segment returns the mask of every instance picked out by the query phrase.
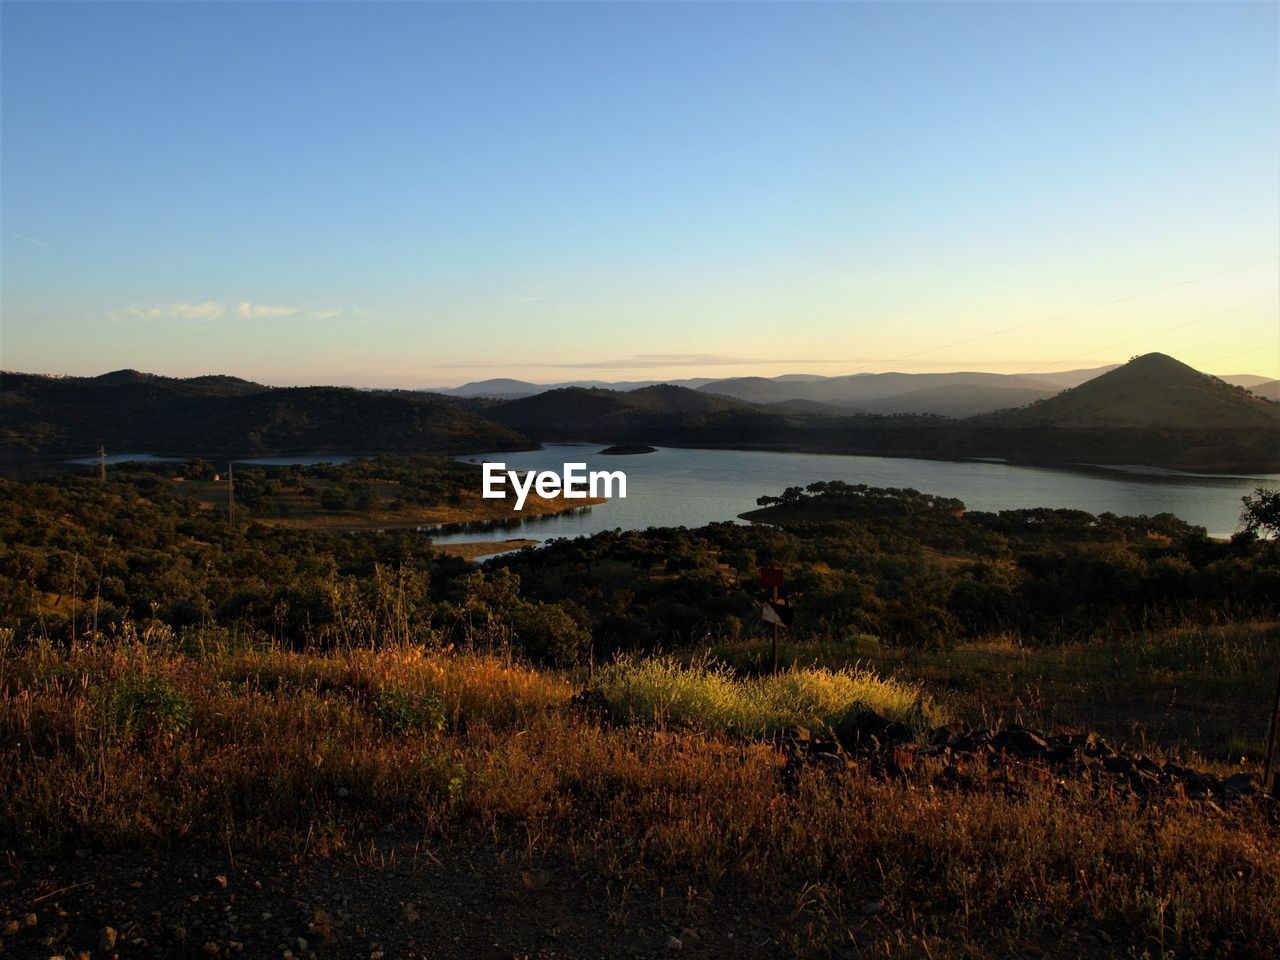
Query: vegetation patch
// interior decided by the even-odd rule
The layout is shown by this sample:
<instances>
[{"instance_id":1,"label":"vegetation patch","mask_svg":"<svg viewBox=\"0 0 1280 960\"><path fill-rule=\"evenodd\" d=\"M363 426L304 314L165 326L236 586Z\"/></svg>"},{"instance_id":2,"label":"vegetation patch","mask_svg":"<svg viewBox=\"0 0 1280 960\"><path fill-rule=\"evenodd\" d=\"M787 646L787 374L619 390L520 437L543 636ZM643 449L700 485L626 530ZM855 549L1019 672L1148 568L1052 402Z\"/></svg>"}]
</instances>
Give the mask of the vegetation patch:
<instances>
[{"instance_id":1,"label":"vegetation patch","mask_svg":"<svg viewBox=\"0 0 1280 960\"><path fill-rule=\"evenodd\" d=\"M797 727L839 732L858 728L868 714L904 727L914 734L923 735L933 726L945 722L945 713L927 703L920 688L899 680L885 679L866 669L791 668L779 674L739 678L726 665L684 665L672 657L644 659L622 659L600 670L594 687L608 702L611 716L626 720L688 726L758 737Z\"/></svg>"}]
</instances>

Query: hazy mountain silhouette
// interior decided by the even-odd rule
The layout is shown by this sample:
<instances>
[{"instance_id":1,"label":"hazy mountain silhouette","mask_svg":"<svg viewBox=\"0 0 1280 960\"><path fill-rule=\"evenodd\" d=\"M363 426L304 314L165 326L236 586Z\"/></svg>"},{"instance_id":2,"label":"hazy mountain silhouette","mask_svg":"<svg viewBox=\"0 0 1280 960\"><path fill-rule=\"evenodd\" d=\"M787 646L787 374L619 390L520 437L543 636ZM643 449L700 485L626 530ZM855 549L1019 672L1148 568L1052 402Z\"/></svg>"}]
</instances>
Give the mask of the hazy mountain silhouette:
<instances>
[{"instance_id":1,"label":"hazy mountain silhouette","mask_svg":"<svg viewBox=\"0 0 1280 960\"><path fill-rule=\"evenodd\" d=\"M1127 364L1058 395L1018 410L1006 411L975 418L976 422L1094 429L1117 427L1192 429L1219 428L1230 430L1280 428L1280 407L1260 402L1243 389L1197 370L1165 354L1151 353L1136 358Z\"/></svg>"},{"instance_id":2,"label":"hazy mountain silhouette","mask_svg":"<svg viewBox=\"0 0 1280 960\"><path fill-rule=\"evenodd\" d=\"M932 414L956 417L1023 404L1054 395L1063 388L1059 384L1027 376L969 372L943 373L867 373L782 382L766 378L734 378L713 382L699 389L761 403L776 403L786 400L804 400L857 410L885 413L909 413Z\"/></svg>"},{"instance_id":3,"label":"hazy mountain silhouette","mask_svg":"<svg viewBox=\"0 0 1280 960\"><path fill-rule=\"evenodd\" d=\"M1274 402L1280 403L1280 379L1274 379L1260 382L1248 387L1249 391L1256 396L1265 398Z\"/></svg>"},{"instance_id":4,"label":"hazy mountain silhouette","mask_svg":"<svg viewBox=\"0 0 1280 960\"><path fill-rule=\"evenodd\" d=\"M610 382L594 380L569 381L545 384L537 384L527 381L504 378L496 378L466 383L458 387L430 388L426 391L455 397L513 399L531 396L553 390L578 387L628 391L665 383L665 384L695 388L711 382L711 378L697 378L668 381L647 380Z\"/></svg>"}]
</instances>

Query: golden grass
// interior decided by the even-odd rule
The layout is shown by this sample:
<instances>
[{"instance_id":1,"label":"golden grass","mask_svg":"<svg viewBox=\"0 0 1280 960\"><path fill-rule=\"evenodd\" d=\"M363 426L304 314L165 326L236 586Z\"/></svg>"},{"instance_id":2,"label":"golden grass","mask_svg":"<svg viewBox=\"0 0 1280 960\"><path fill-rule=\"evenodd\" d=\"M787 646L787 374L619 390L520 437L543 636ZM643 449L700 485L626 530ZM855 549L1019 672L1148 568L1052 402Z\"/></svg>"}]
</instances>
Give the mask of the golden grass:
<instances>
[{"instance_id":1,"label":"golden grass","mask_svg":"<svg viewBox=\"0 0 1280 960\"><path fill-rule=\"evenodd\" d=\"M757 897L798 890L795 952L820 952L844 942L868 900L881 903L885 935L870 952L945 955L1040 955L1063 935L1100 924L1141 954L1261 954L1280 937L1280 828L1250 806L1223 813L1179 798L1146 804L1032 777L1005 790L952 791L935 786L925 766L901 781L881 781L858 769L837 777L808 771L791 787L778 777L781 758L770 747L674 724L677 702L688 720L735 731L870 704L889 713L914 706L918 688L852 671L793 671L773 681L733 681L725 674L639 662L604 672L600 683L628 684L637 712L648 694L669 726L602 727L566 708L574 684L563 676L476 655L402 647L309 653L263 648L182 650L171 644L128 643L0 650L0 845L19 855L48 846L197 843L324 853L348 846L389 823L439 838L519 838L524 849L565 851L584 868L624 876L690 872Z\"/></svg>"},{"instance_id":2,"label":"golden grass","mask_svg":"<svg viewBox=\"0 0 1280 960\"><path fill-rule=\"evenodd\" d=\"M791 727L833 730L849 715L869 710L893 722L920 724L927 719L938 725L945 721L932 707L925 709L925 694L919 687L900 680L882 678L870 670L846 667L838 669L792 667L778 674L738 678L726 667L707 664L685 665L673 658L623 659L601 670L595 685L605 695L614 716L663 724L683 724L753 736L765 735Z\"/></svg>"}]
</instances>

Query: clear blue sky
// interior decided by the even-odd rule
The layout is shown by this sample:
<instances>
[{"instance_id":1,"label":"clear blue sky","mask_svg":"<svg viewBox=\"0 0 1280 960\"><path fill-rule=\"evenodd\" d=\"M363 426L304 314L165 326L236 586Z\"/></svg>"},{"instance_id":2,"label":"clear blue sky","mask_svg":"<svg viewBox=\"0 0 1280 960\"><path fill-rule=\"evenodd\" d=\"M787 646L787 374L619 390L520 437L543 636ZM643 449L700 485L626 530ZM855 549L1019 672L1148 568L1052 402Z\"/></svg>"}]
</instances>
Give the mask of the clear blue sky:
<instances>
[{"instance_id":1,"label":"clear blue sky","mask_svg":"<svg viewBox=\"0 0 1280 960\"><path fill-rule=\"evenodd\" d=\"M1005 371L1091 366L1158 349L1214 372L1280 375L1280 159L1276 4L423 4L253 3L41 4L3 3L3 315L0 367L91 374L126 366L172 374L227 372L271 382L431 386L501 375L540 380L975 368ZM983 335L1230 269L1228 273L1029 328Z\"/></svg>"}]
</instances>

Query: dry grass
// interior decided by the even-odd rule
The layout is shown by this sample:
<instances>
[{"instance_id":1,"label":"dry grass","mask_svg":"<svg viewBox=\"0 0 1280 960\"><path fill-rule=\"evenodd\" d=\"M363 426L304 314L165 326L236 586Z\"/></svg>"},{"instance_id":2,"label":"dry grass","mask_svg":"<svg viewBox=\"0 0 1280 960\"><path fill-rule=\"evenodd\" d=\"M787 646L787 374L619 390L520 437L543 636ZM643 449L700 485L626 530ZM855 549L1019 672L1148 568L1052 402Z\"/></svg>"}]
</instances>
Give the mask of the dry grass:
<instances>
[{"instance_id":1,"label":"dry grass","mask_svg":"<svg viewBox=\"0 0 1280 960\"><path fill-rule=\"evenodd\" d=\"M1101 925L1139 954L1264 953L1280 936L1280 830L1252 807L1223 813L1183 800L1144 804L1033 778L1005 790L950 791L933 786L928 769L889 783L856 771L840 778L807 773L791 788L777 776L781 760L771 748L686 728L600 727L564 706L574 686L564 677L484 657L406 648L311 653L208 647L196 654L162 642L0 651L0 845L22 853L67 843L99 845L197 843L324 852L348 847L387 823L437 836L518 837L527 851L565 850L586 868L622 876L686 870L762 897L794 896L794 950L820 952L847 940L869 900L881 904L883 940L860 945L873 954L1007 955L1052 947L1064 933ZM770 684L737 685L719 673L704 678L663 663L617 668L616 683L667 685L666 716L672 716L671 686L705 690L714 727L768 727L770 713L798 696L819 713L860 701L895 709L915 699L915 688L862 673L794 672Z\"/></svg>"}]
</instances>

